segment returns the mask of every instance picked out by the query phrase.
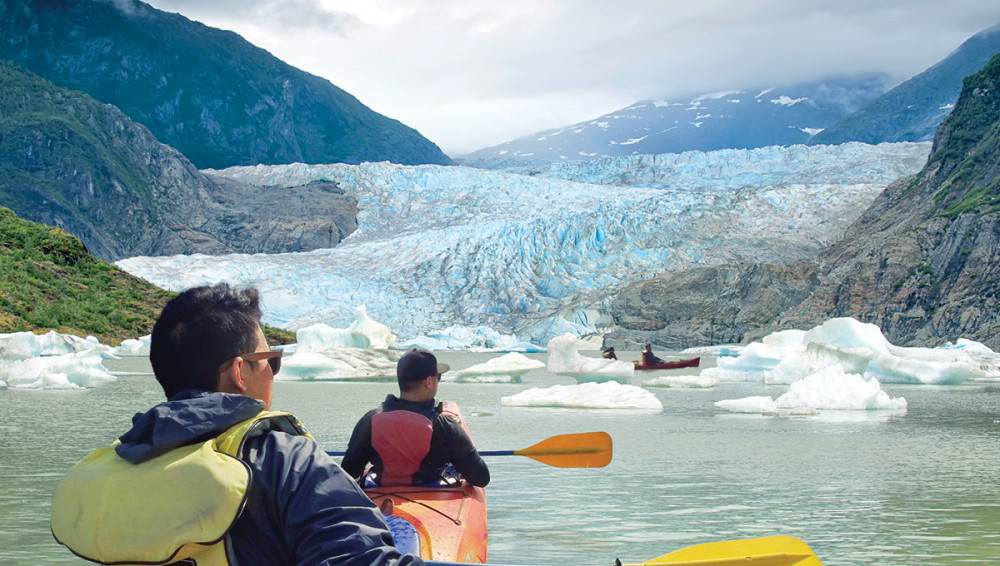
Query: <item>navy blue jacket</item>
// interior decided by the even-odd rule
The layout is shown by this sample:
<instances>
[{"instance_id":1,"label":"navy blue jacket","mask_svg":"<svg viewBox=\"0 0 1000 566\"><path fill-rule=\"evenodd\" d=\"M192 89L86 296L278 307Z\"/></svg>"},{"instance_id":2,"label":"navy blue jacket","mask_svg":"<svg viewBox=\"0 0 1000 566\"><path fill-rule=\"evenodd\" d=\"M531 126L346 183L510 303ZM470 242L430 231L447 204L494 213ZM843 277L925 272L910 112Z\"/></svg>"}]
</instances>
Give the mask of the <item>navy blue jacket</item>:
<instances>
[{"instance_id":1,"label":"navy blue jacket","mask_svg":"<svg viewBox=\"0 0 1000 566\"><path fill-rule=\"evenodd\" d=\"M310 438L278 431L247 438L241 458L251 467L252 479L248 503L231 530L227 548L239 564L246 566L261 565L376 565L421 566L424 562L417 556L399 554L381 513L352 479ZM123 442L116 449L120 456L134 463L149 459L175 448L216 437L232 425L257 415L264 407L263 402L242 395L188 390L179 393L169 401L133 417L133 428L119 439Z\"/></svg>"}]
</instances>

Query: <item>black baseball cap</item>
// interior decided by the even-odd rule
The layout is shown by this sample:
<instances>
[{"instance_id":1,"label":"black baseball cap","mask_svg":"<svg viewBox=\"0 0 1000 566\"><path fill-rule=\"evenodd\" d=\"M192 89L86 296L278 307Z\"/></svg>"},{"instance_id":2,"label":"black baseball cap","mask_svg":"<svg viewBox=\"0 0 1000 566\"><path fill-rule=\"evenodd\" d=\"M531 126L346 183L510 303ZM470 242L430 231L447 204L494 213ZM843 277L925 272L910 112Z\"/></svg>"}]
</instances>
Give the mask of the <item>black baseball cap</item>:
<instances>
[{"instance_id":1,"label":"black baseball cap","mask_svg":"<svg viewBox=\"0 0 1000 566\"><path fill-rule=\"evenodd\" d=\"M425 379L430 376L441 374L448 371L451 367L446 364L438 363L436 357L429 350L423 349L411 349L398 360L397 365L397 380L400 384L404 383L420 381Z\"/></svg>"}]
</instances>

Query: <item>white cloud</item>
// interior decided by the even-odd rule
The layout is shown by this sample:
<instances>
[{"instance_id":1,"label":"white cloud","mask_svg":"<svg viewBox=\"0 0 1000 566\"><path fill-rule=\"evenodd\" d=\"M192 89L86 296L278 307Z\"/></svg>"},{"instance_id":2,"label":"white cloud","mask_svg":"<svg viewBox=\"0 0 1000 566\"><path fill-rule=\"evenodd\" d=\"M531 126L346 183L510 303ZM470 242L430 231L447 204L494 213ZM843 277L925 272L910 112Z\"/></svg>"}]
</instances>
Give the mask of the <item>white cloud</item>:
<instances>
[{"instance_id":1,"label":"white cloud","mask_svg":"<svg viewBox=\"0 0 1000 566\"><path fill-rule=\"evenodd\" d=\"M330 80L373 109L414 127L452 156L540 131L594 118L644 99L670 99L735 89L756 89L838 73L884 71L901 81L938 62L976 32L1000 22L1000 5L993 0L951 0L945 10L937 0L840 0L779 0L765 3L736 0L705 0L697 3L675 0L509 0L501 3L476 0L152 0L152 6L236 32L289 63Z\"/></svg>"}]
</instances>

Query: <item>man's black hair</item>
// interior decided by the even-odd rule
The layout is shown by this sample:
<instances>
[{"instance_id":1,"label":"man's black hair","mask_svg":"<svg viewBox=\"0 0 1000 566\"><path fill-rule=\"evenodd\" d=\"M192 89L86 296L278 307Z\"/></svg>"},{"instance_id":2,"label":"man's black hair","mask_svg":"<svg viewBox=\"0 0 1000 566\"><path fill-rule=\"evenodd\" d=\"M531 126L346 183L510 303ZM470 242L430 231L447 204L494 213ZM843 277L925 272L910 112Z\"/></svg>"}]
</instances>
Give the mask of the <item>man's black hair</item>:
<instances>
[{"instance_id":1,"label":"man's black hair","mask_svg":"<svg viewBox=\"0 0 1000 566\"><path fill-rule=\"evenodd\" d=\"M169 399L181 390L189 389L216 391L220 365L241 354L254 351L257 345L257 332L261 315L258 291L254 288L234 289L224 282L211 286L196 287L184 291L167 303L154 326L151 336L150 359L155 376Z\"/></svg>"}]
</instances>

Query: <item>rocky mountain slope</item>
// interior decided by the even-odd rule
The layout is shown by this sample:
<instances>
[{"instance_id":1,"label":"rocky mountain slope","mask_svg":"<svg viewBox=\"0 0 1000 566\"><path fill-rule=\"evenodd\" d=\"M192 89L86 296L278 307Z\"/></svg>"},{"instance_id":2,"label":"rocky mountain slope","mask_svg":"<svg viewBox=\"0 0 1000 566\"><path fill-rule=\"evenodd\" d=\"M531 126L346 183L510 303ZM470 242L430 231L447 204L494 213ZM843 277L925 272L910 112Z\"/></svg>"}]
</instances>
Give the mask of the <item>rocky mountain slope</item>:
<instances>
[{"instance_id":1,"label":"rocky mountain slope","mask_svg":"<svg viewBox=\"0 0 1000 566\"><path fill-rule=\"evenodd\" d=\"M889 87L888 76L873 74L831 77L776 88L736 90L674 100L643 101L592 120L561 128L541 132L469 154L461 161L472 166L491 167L519 162L561 161L644 154L679 153L690 150L707 151L729 148L753 148L806 143L813 134L850 114L883 93Z\"/></svg>"},{"instance_id":2,"label":"rocky mountain slope","mask_svg":"<svg viewBox=\"0 0 1000 566\"><path fill-rule=\"evenodd\" d=\"M139 255L163 255L183 253L208 253L304 251L334 245L356 228L357 203L333 183L318 181L305 186L264 191L247 185L202 174L177 151L157 141L146 128L132 121L112 105L102 104L84 94L59 88L9 63L0 61L0 196L0 204L14 210L20 217L61 228L80 238L95 255L109 261Z\"/></svg>"},{"instance_id":3,"label":"rocky mountain slope","mask_svg":"<svg viewBox=\"0 0 1000 566\"><path fill-rule=\"evenodd\" d=\"M451 162L437 146L407 126L370 110L355 98L324 79L291 67L234 33L211 28L178 15L160 11L136 0L7 0L0 3L0 58L10 60L62 87L83 91L100 101L117 106L132 119L148 127L159 140L177 149L200 168L221 168L235 165L380 161L410 164Z\"/></svg>"},{"instance_id":4,"label":"rocky mountain slope","mask_svg":"<svg viewBox=\"0 0 1000 566\"><path fill-rule=\"evenodd\" d=\"M765 266L731 268L739 275L750 275L750 285L705 285L696 297L684 293L688 280L713 280L714 272L693 273L634 284L621 294L612 316L622 327L616 339L651 340L658 343L685 346L708 343L702 338L706 324L723 319L730 327L729 338L747 340L781 328L808 328L831 317L848 316L879 325L891 342L907 345L935 345L962 337L978 340L993 348L1000 348L1000 129L1000 56L993 57L980 72L966 78L954 111L938 128L931 156L921 173L894 181L837 243L822 251L816 263L818 277L813 278L805 268L780 282L800 297L808 289L808 298L766 321L768 315L784 309L758 297L775 283L767 278L751 277ZM655 313L669 313L672 317L661 321ZM752 325L739 326L739 321L753 321ZM740 337L743 328L757 325ZM735 304L739 313L730 313Z\"/></svg>"},{"instance_id":5,"label":"rocky mountain slope","mask_svg":"<svg viewBox=\"0 0 1000 566\"><path fill-rule=\"evenodd\" d=\"M930 68L888 91L862 108L816 135L810 140L809 144L838 144L850 141L858 141L875 144L885 142L912 141L927 141L932 139L938 126L951 111L959 95L965 77L980 70L993 56L1000 52L1000 24L973 36L947 57Z\"/></svg>"}]
</instances>

